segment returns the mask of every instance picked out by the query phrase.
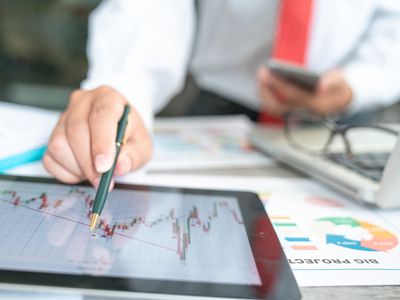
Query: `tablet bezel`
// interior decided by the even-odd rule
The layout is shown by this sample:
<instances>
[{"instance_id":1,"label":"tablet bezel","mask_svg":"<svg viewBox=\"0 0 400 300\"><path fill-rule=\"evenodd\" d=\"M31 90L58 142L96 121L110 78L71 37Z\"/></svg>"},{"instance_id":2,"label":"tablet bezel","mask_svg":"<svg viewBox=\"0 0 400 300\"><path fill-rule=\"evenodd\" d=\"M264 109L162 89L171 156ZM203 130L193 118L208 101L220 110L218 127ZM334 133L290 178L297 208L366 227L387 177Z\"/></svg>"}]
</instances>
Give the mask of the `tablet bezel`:
<instances>
[{"instance_id":1,"label":"tablet bezel","mask_svg":"<svg viewBox=\"0 0 400 300\"><path fill-rule=\"evenodd\" d=\"M0 283L11 284L34 285L63 288L72 288L101 291L110 291L177 295L188 296L260 299L260 286L183 281L163 280L101 276L52 273L24 271L19 271L0 269ZM115 189L143 191L152 191L183 194L227 196L236 198L240 208L247 235L250 241L254 238L259 238L265 234L261 232L254 234L252 220L262 219L268 228L269 234L273 232L275 245L277 240L276 234L261 202L255 193L248 192L194 189L175 187L166 187L143 185L121 184L116 183ZM281 265L280 276L284 273L285 282L281 282L264 296L270 299L300 299L300 293L291 270L279 242L274 247L280 251L279 261L269 261L264 258L260 259L268 265ZM0 180L66 185L50 178L27 177L0 175ZM250 242L253 256L257 261L259 251ZM86 182L75 186L91 186ZM281 289L283 284L285 288Z\"/></svg>"}]
</instances>

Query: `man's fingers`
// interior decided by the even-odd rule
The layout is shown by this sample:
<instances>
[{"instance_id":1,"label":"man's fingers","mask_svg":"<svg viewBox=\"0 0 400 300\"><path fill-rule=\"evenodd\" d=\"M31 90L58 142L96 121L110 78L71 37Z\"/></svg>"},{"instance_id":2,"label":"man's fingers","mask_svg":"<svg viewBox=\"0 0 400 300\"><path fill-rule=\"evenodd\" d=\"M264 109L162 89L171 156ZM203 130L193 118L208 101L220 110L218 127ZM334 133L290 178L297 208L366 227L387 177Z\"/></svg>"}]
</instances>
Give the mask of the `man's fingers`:
<instances>
[{"instance_id":1,"label":"man's fingers","mask_svg":"<svg viewBox=\"0 0 400 300\"><path fill-rule=\"evenodd\" d=\"M133 157L136 157L135 152L131 155L126 152L131 151L133 150L127 149L126 150L126 145L124 145L118 158L117 164L115 170L115 175L119 175L118 176L127 174L128 173L133 169Z\"/></svg>"},{"instance_id":2,"label":"man's fingers","mask_svg":"<svg viewBox=\"0 0 400 300\"><path fill-rule=\"evenodd\" d=\"M264 110L269 114L275 116L282 116L290 110L290 108L284 103L283 103L276 98L274 94L269 90L267 90L263 92L263 93L265 101L263 102L264 106Z\"/></svg>"},{"instance_id":3,"label":"man's fingers","mask_svg":"<svg viewBox=\"0 0 400 300\"><path fill-rule=\"evenodd\" d=\"M88 119L89 119L90 105L90 99L85 99L84 96L68 108L65 126L66 134L69 144L80 167L80 168L87 179L94 185L99 175L95 170L91 155L90 134Z\"/></svg>"},{"instance_id":4,"label":"man's fingers","mask_svg":"<svg viewBox=\"0 0 400 300\"><path fill-rule=\"evenodd\" d=\"M265 69L261 69L258 74L261 90L264 94L262 97L269 100L266 106L269 106L269 109L276 112L281 115L286 112L298 107L308 107L315 102L316 95L312 93L306 91L300 87L272 74L272 73Z\"/></svg>"},{"instance_id":5,"label":"man's fingers","mask_svg":"<svg viewBox=\"0 0 400 300\"><path fill-rule=\"evenodd\" d=\"M290 105L297 106L302 106L306 105L309 101L313 99L313 93L308 92L304 90L304 89L282 79L276 76L270 76L269 80L269 84L272 89L277 91L277 92L282 94L283 100Z\"/></svg>"},{"instance_id":6,"label":"man's fingers","mask_svg":"<svg viewBox=\"0 0 400 300\"><path fill-rule=\"evenodd\" d=\"M79 182L84 178L77 176L66 169L61 165L54 159L52 157L49 153L46 153L43 158L43 164L46 170L54 176L59 180L63 182L71 184L75 184Z\"/></svg>"},{"instance_id":7,"label":"man's fingers","mask_svg":"<svg viewBox=\"0 0 400 300\"><path fill-rule=\"evenodd\" d=\"M70 146L67 140L65 130L65 115L61 116L61 117L50 138L48 145L47 153L60 165L71 173L77 177L82 177L83 173L78 164Z\"/></svg>"},{"instance_id":8,"label":"man's fingers","mask_svg":"<svg viewBox=\"0 0 400 300\"><path fill-rule=\"evenodd\" d=\"M108 171L111 167L115 157L116 139L118 123L123 113L124 107L126 103L121 96L113 95L110 93L105 93L96 101L92 105L89 118L91 138L91 153L97 172L102 173Z\"/></svg>"},{"instance_id":9,"label":"man's fingers","mask_svg":"<svg viewBox=\"0 0 400 300\"><path fill-rule=\"evenodd\" d=\"M43 160L46 169L57 178L62 181L70 183L75 183L84 179L89 180L95 187L99 184L100 174L111 168L115 158L117 129L127 101L118 91L106 86L102 86L96 89L88 91L78 90L71 95L69 106L66 111L61 117L49 141L49 146ZM149 160L152 149L151 138L136 110L131 106L130 124L127 129L128 142L121 151L120 173L126 173L139 167ZM95 166L97 162L98 172Z\"/></svg>"},{"instance_id":10,"label":"man's fingers","mask_svg":"<svg viewBox=\"0 0 400 300\"><path fill-rule=\"evenodd\" d=\"M122 175L126 174L131 171L139 169L142 166L149 161L152 155L152 151L153 147L151 138L144 126L142 122L140 122L140 117L134 109L132 109L131 116L132 116L129 131L129 138L126 144L122 146L120 155L119 156L116 167L116 175Z\"/></svg>"},{"instance_id":11,"label":"man's fingers","mask_svg":"<svg viewBox=\"0 0 400 300\"><path fill-rule=\"evenodd\" d=\"M128 173L131 171L136 170L143 166L151 157L152 152L150 144L147 148L144 144L138 141L136 142L131 141L126 144L122 146L121 152L119 156L116 168L116 175L123 175Z\"/></svg>"},{"instance_id":12,"label":"man's fingers","mask_svg":"<svg viewBox=\"0 0 400 300\"><path fill-rule=\"evenodd\" d=\"M326 115L334 113L341 113L345 111L350 103L353 97L352 90L345 80L343 75L340 70L332 70L323 75L320 80L317 91L316 100L309 103L309 108L313 111L320 114Z\"/></svg>"},{"instance_id":13,"label":"man's fingers","mask_svg":"<svg viewBox=\"0 0 400 300\"><path fill-rule=\"evenodd\" d=\"M257 73L258 81L259 85L268 85L269 79L271 75L270 71L267 68L263 67L259 69Z\"/></svg>"},{"instance_id":14,"label":"man's fingers","mask_svg":"<svg viewBox=\"0 0 400 300\"><path fill-rule=\"evenodd\" d=\"M341 82L344 80L342 74L339 70L331 70L323 75L320 80L318 86L318 90L320 93L324 93L335 89L340 87L341 86Z\"/></svg>"},{"instance_id":15,"label":"man's fingers","mask_svg":"<svg viewBox=\"0 0 400 300\"><path fill-rule=\"evenodd\" d=\"M270 73L265 69L261 69L258 75L259 91L262 102L263 108L266 111L270 114L276 116L281 116L289 110L289 107L284 103L280 101L271 89L269 85L268 85Z\"/></svg>"}]
</instances>

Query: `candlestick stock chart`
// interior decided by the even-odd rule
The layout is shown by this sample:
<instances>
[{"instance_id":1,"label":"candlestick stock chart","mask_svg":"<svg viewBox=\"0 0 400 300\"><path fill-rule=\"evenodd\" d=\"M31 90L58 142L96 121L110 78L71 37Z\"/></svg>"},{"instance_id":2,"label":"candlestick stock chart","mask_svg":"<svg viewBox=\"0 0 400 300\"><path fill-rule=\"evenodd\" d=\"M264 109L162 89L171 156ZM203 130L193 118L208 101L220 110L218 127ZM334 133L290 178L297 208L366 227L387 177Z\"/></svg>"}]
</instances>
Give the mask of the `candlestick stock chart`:
<instances>
[{"instance_id":1,"label":"candlestick stock chart","mask_svg":"<svg viewBox=\"0 0 400 300\"><path fill-rule=\"evenodd\" d=\"M94 190L87 187L75 187L51 184L15 183L6 186L0 182L0 267L15 269L27 269L36 271L113 276L184 280L239 283L260 283L237 201L233 198L219 196L208 199L199 195L141 191L115 190L110 194L99 224L94 233L90 233L88 227L93 202Z\"/></svg>"}]
</instances>

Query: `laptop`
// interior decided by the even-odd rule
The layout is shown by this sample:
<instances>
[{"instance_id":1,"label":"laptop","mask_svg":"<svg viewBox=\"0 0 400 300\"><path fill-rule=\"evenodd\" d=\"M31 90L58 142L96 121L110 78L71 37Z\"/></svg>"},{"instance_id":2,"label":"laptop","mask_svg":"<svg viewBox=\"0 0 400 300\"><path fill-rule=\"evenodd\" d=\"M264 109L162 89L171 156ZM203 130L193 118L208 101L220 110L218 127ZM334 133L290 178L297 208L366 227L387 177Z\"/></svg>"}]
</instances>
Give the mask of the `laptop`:
<instances>
[{"instance_id":1,"label":"laptop","mask_svg":"<svg viewBox=\"0 0 400 300\"><path fill-rule=\"evenodd\" d=\"M364 130L364 135L360 135L352 147L352 156L346 155L345 146L340 137L336 137L332 142L327 153L318 155L296 148L281 128L268 128L259 126L255 128L250 135L250 142L257 149L284 164L292 167L320 181L358 201L382 208L391 208L400 207L400 140L396 134L389 139L385 139L376 130ZM300 127L295 129L295 134L303 144L312 149L327 129L321 128L306 128Z\"/></svg>"}]
</instances>

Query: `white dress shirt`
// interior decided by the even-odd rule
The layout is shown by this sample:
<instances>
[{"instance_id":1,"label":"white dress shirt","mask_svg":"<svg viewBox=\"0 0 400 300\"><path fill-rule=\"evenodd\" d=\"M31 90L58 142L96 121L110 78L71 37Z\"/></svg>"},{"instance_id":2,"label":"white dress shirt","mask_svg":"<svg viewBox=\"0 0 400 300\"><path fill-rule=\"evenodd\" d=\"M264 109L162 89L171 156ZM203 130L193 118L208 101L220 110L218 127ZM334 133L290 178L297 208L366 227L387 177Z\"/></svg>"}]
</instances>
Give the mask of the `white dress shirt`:
<instances>
[{"instance_id":1,"label":"white dress shirt","mask_svg":"<svg viewBox=\"0 0 400 300\"><path fill-rule=\"evenodd\" d=\"M82 84L82 88L89 89L105 84L113 87L122 93L142 115L147 126L151 127L153 112L162 109L171 97L181 90L187 71L191 72L200 87L232 99L250 108L257 109L261 106L256 84L256 71L270 57L275 31L277 0L199 0L198 20L193 0L104 0L90 17L88 48L89 69L86 80ZM400 98L400 80L397 75L400 68L400 0L315 0L306 63L307 67L321 74L334 68L343 69L354 96L350 110L354 112L391 104Z\"/></svg>"}]
</instances>

